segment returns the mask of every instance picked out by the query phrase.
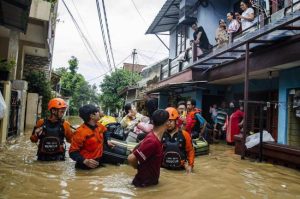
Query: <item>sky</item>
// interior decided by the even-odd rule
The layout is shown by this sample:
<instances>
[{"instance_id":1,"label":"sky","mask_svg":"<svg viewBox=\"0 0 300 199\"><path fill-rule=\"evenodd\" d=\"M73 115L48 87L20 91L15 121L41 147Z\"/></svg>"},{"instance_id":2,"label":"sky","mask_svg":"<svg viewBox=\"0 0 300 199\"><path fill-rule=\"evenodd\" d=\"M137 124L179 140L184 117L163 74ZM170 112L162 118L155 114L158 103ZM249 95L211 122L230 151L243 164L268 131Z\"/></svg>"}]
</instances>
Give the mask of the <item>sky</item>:
<instances>
[{"instance_id":1,"label":"sky","mask_svg":"<svg viewBox=\"0 0 300 199\"><path fill-rule=\"evenodd\" d=\"M72 55L79 59L79 67L78 72L82 74L90 84L99 84L103 79L103 74L108 74L108 68L97 10L96 4L96 0L65 0L65 2L97 55L103 64L101 65L89 54L62 1L59 1L53 59L52 66L54 69L60 67L68 67L68 61ZM105 0L106 11L112 46L116 65L122 68L122 61L127 57L126 62L132 63L132 58L131 54L133 49L137 49L137 55L135 63L148 65L156 62L164 58L168 57L168 51L158 39L153 35L145 35L146 31L166 0ZM168 36L161 36L161 37L168 46ZM134 2L138 10L135 9L133 2ZM100 78L95 78L100 76Z\"/></svg>"}]
</instances>

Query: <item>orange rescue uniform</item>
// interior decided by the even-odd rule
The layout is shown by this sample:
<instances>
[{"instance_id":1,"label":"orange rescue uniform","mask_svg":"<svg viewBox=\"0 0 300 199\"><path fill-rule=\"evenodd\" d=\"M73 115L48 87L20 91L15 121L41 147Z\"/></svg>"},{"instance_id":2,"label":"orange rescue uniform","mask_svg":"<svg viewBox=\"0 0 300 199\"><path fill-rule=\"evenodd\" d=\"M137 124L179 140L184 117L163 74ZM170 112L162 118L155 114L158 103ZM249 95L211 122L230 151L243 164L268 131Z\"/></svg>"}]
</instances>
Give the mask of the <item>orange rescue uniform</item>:
<instances>
[{"instance_id":1,"label":"orange rescue uniform","mask_svg":"<svg viewBox=\"0 0 300 199\"><path fill-rule=\"evenodd\" d=\"M107 129L102 124L98 123L94 130L85 124L82 124L76 131L72 139L71 145L69 151L70 154L74 152L79 152L83 159L97 159L101 158L103 153L104 133Z\"/></svg>"}]
</instances>

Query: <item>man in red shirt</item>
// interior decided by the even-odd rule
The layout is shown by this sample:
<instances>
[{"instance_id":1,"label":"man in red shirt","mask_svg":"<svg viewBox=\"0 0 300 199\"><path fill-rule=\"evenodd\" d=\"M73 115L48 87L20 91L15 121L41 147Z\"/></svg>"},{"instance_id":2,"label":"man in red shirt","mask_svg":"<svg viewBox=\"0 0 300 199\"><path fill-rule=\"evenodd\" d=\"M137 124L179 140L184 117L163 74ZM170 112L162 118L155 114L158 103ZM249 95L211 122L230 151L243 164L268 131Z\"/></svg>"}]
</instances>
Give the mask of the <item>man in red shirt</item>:
<instances>
[{"instance_id":1,"label":"man in red shirt","mask_svg":"<svg viewBox=\"0 0 300 199\"><path fill-rule=\"evenodd\" d=\"M158 184L158 181L160 173L160 167L162 162L163 152L163 147L161 141L164 132L167 130L168 126L169 112L160 109L155 111L152 116L153 123L154 127L153 131L147 135L141 143L133 152L133 153L128 156L128 163L136 169L139 170L138 171L133 180L132 184L138 187L144 187Z\"/></svg>"}]
</instances>

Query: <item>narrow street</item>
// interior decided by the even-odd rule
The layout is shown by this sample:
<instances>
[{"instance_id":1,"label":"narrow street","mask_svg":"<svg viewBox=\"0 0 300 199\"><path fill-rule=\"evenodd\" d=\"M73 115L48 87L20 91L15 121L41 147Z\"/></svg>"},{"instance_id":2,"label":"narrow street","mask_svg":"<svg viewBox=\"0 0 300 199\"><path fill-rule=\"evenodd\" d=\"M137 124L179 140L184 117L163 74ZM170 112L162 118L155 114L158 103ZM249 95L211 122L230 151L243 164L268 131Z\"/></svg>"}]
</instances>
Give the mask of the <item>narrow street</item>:
<instances>
[{"instance_id":1,"label":"narrow street","mask_svg":"<svg viewBox=\"0 0 300 199\"><path fill-rule=\"evenodd\" d=\"M0 199L54 198L79 199L110 198L203 199L300 199L300 0L109 0L0 0Z\"/></svg>"},{"instance_id":2,"label":"narrow street","mask_svg":"<svg viewBox=\"0 0 300 199\"><path fill-rule=\"evenodd\" d=\"M196 157L194 173L190 175L186 175L183 171L170 171L163 169L161 171L161 176L159 185L145 189L135 188L131 183L135 171L127 165L116 166L110 165L90 171L82 171L74 169L74 162L68 157L65 162L38 162L35 155L37 146L29 141L30 131L27 134L18 138L15 144L10 145L0 151L0 198L115 198L214 198L233 198L290 199L295 199L300 198L300 175L299 171L266 163L259 163L246 160L244 161L240 160L240 156L234 154L234 148L223 144L211 145L209 155Z\"/></svg>"}]
</instances>

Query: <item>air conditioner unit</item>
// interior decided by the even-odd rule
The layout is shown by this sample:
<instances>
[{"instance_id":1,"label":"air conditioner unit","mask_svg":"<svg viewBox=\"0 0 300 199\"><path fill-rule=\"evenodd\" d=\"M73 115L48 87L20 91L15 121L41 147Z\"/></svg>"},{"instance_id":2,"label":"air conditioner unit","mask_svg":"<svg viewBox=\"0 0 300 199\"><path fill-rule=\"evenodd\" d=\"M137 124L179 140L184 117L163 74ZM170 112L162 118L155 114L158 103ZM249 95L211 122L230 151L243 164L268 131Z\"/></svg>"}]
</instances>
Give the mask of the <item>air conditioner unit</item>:
<instances>
[{"instance_id":1,"label":"air conditioner unit","mask_svg":"<svg viewBox=\"0 0 300 199\"><path fill-rule=\"evenodd\" d=\"M198 0L181 0L180 4L179 19L179 23L177 24L190 25L198 20L197 19L196 17L193 17L193 11L198 8L195 8L195 7Z\"/></svg>"}]
</instances>

